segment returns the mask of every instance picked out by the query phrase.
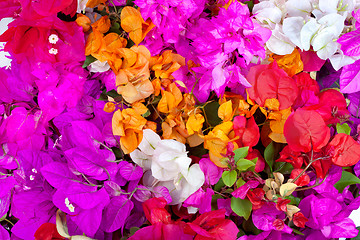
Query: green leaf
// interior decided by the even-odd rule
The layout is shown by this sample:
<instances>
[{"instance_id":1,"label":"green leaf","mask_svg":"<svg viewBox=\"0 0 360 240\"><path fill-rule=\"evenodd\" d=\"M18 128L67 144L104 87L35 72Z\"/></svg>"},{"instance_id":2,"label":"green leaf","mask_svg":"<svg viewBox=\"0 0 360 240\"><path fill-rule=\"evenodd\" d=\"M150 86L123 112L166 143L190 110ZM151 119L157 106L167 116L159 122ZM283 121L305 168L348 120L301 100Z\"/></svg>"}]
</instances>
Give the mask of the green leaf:
<instances>
[{"instance_id":1,"label":"green leaf","mask_svg":"<svg viewBox=\"0 0 360 240\"><path fill-rule=\"evenodd\" d=\"M147 117L150 116L151 112L149 110L141 116L143 116L145 118Z\"/></svg>"},{"instance_id":2,"label":"green leaf","mask_svg":"<svg viewBox=\"0 0 360 240\"><path fill-rule=\"evenodd\" d=\"M204 148L204 147L203 143L195 147L191 147L187 146L186 150L187 149L189 150L189 154L191 157L191 155L193 156L200 157L200 158L204 155L208 153L208 150Z\"/></svg>"},{"instance_id":3,"label":"green leaf","mask_svg":"<svg viewBox=\"0 0 360 240\"><path fill-rule=\"evenodd\" d=\"M120 35L124 33L120 30L120 24L118 22L114 22L111 27L110 26L109 32L113 32L118 34Z\"/></svg>"},{"instance_id":4,"label":"green leaf","mask_svg":"<svg viewBox=\"0 0 360 240\"><path fill-rule=\"evenodd\" d=\"M222 175L223 182L224 182L226 186L231 187L236 182L237 178L237 172L234 170L230 170L232 171L224 171Z\"/></svg>"},{"instance_id":5,"label":"green leaf","mask_svg":"<svg viewBox=\"0 0 360 240\"><path fill-rule=\"evenodd\" d=\"M304 234L296 229L292 228L293 232L299 235L304 235Z\"/></svg>"},{"instance_id":6,"label":"green leaf","mask_svg":"<svg viewBox=\"0 0 360 240\"><path fill-rule=\"evenodd\" d=\"M6 219L7 215L5 212L5 215L0 218L0 222L4 221Z\"/></svg>"},{"instance_id":7,"label":"green leaf","mask_svg":"<svg viewBox=\"0 0 360 240\"><path fill-rule=\"evenodd\" d=\"M274 142L272 141L265 149L264 153L264 157L266 162L270 168L271 173L272 171L273 166L274 162L274 158L275 152Z\"/></svg>"},{"instance_id":8,"label":"green leaf","mask_svg":"<svg viewBox=\"0 0 360 240\"><path fill-rule=\"evenodd\" d=\"M218 208L217 200L220 199L224 198L219 194L214 194L213 196L212 194L211 206L212 210L217 210Z\"/></svg>"},{"instance_id":9,"label":"green leaf","mask_svg":"<svg viewBox=\"0 0 360 240\"><path fill-rule=\"evenodd\" d=\"M348 135L350 135L351 129L347 123L339 124L338 122L336 126L337 133L344 133Z\"/></svg>"},{"instance_id":10,"label":"green leaf","mask_svg":"<svg viewBox=\"0 0 360 240\"><path fill-rule=\"evenodd\" d=\"M247 146L248 147L244 147L236 149L233 151L235 155L234 158L235 162L236 162L241 158L245 158L248 154L249 147Z\"/></svg>"},{"instance_id":11,"label":"green leaf","mask_svg":"<svg viewBox=\"0 0 360 240\"><path fill-rule=\"evenodd\" d=\"M246 171L247 169L256 165L255 163L249 160L245 159L240 159L237 163L237 169L240 171Z\"/></svg>"},{"instance_id":12,"label":"green leaf","mask_svg":"<svg viewBox=\"0 0 360 240\"><path fill-rule=\"evenodd\" d=\"M113 90L107 92L106 95L111 96L109 97L115 98L119 96L120 96L117 92L117 91L113 89Z\"/></svg>"},{"instance_id":13,"label":"green leaf","mask_svg":"<svg viewBox=\"0 0 360 240\"><path fill-rule=\"evenodd\" d=\"M360 179L353 174L349 172L343 170L341 178L337 183L335 183L334 187L341 193L342 193L345 187L354 184L360 184Z\"/></svg>"},{"instance_id":14,"label":"green leaf","mask_svg":"<svg viewBox=\"0 0 360 240\"><path fill-rule=\"evenodd\" d=\"M221 190L225 185L221 177L218 182L214 185L214 190L218 192L221 191Z\"/></svg>"},{"instance_id":15,"label":"green leaf","mask_svg":"<svg viewBox=\"0 0 360 240\"><path fill-rule=\"evenodd\" d=\"M219 103L214 101L215 102L211 102L205 105L203 109L204 109L204 113L208 122L207 122L210 126L214 127L220 124L222 120L218 117L218 113Z\"/></svg>"},{"instance_id":16,"label":"green leaf","mask_svg":"<svg viewBox=\"0 0 360 240\"><path fill-rule=\"evenodd\" d=\"M289 204L297 206L299 205L301 199L292 195L290 195L286 197L283 198L290 200L291 202Z\"/></svg>"},{"instance_id":17,"label":"green leaf","mask_svg":"<svg viewBox=\"0 0 360 240\"><path fill-rule=\"evenodd\" d=\"M85 68L93 62L97 60L96 58L91 55L88 55L88 57L87 55L84 63L82 67L83 68Z\"/></svg>"},{"instance_id":18,"label":"green leaf","mask_svg":"<svg viewBox=\"0 0 360 240\"><path fill-rule=\"evenodd\" d=\"M294 168L290 163L282 162L276 162L274 165L274 171L272 172L281 172L283 174L291 174L291 173Z\"/></svg>"},{"instance_id":19,"label":"green leaf","mask_svg":"<svg viewBox=\"0 0 360 240\"><path fill-rule=\"evenodd\" d=\"M231 200L231 208L238 216L243 217L247 220L249 217L251 213L252 209L252 203L247 199L243 199L232 197Z\"/></svg>"},{"instance_id":20,"label":"green leaf","mask_svg":"<svg viewBox=\"0 0 360 240\"><path fill-rule=\"evenodd\" d=\"M239 187L245 184L246 182L241 178L239 178L236 182L236 186Z\"/></svg>"},{"instance_id":21,"label":"green leaf","mask_svg":"<svg viewBox=\"0 0 360 240\"><path fill-rule=\"evenodd\" d=\"M137 227L131 227L130 230L130 235L133 236L131 235L136 234L134 233L140 229L141 228Z\"/></svg>"}]
</instances>

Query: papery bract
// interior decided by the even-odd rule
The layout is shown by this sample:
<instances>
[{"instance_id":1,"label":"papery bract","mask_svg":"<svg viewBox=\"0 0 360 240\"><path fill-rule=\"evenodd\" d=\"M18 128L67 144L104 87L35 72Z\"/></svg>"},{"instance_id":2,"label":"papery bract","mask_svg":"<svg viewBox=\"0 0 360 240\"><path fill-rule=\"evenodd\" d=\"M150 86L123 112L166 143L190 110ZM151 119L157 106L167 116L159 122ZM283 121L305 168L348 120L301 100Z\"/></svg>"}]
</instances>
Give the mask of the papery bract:
<instances>
[{"instance_id":1,"label":"papery bract","mask_svg":"<svg viewBox=\"0 0 360 240\"><path fill-rule=\"evenodd\" d=\"M202 158L199 162L200 167L203 172L205 176L205 183L209 185L213 185L217 183L221 177L223 170L224 169L217 166L208 158Z\"/></svg>"},{"instance_id":2,"label":"papery bract","mask_svg":"<svg viewBox=\"0 0 360 240\"><path fill-rule=\"evenodd\" d=\"M335 136L326 147L326 152L330 157L331 155L331 159L334 164L342 167L351 166L355 165L360 159L360 144L355 141L352 137L344 133L340 133L336 135Z\"/></svg>"},{"instance_id":3,"label":"papery bract","mask_svg":"<svg viewBox=\"0 0 360 240\"><path fill-rule=\"evenodd\" d=\"M285 72L285 71L279 68L276 62L268 65L258 65L251 68L247 76L247 78L252 85L252 87L247 89L250 98L252 99L261 106L264 106L266 99L270 99L275 98L279 100L280 106L279 110L285 109L291 106L294 102L297 97L298 89L294 80L289 77Z\"/></svg>"},{"instance_id":4,"label":"papery bract","mask_svg":"<svg viewBox=\"0 0 360 240\"><path fill-rule=\"evenodd\" d=\"M238 232L238 229L234 222L228 219L225 219L225 212L226 211L223 209L207 212L202 214L192 222L187 224L197 235L194 239L198 240L210 238L221 239L235 240Z\"/></svg>"},{"instance_id":5,"label":"papery bract","mask_svg":"<svg viewBox=\"0 0 360 240\"><path fill-rule=\"evenodd\" d=\"M319 115L316 111L299 109L289 116L284 126L284 133L286 140L290 147L293 151L304 152L308 152L312 150L318 151L328 143L330 136L330 129L326 125L320 114Z\"/></svg>"},{"instance_id":6,"label":"papery bract","mask_svg":"<svg viewBox=\"0 0 360 240\"><path fill-rule=\"evenodd\" d=\"M341 49L345 55L350 56L359 56L360 54L360 47L359 43L360 39L360 31L359 29L351 32L349 32L341 36L337 41L337 42L341 44Z\"/></svg>"},{"instance_id":7,"label":"papery bract","mask_svg":"<svg viewBox=\"0 0 360 240\"><path fill-rule=\"evenodd\" d=\"M34 235L35 239L36 240L44 240L61 239L65 239L65 237L63 237L57 232L56 225L53 223L43 223L45 224L41 225L39 229L38 228Z\"/></svg>"},{"instance_id":8,"label":"papery bract","mask_svg":"<svg viewBox=\"0 0 360 240\"><path fill-rule=\"evenodd\" d=\"M8 231L6 230L1 226L0 229L0 235L1 239L6 240L10 240L10 235Z\"/></svg>"},{"instance_id":9,"label":"papery bract","mask_svg":"<svg viewBox=\"0 0 360 240\"><path fill-rule=\"evenodd\" d=\"M127 162L126 161L122 161L119 165L119 170L122 177L129 181L132 180L136 180L141 178L142 176L143 171L141 168L141 167L135 165Z\"/></svg>"},{"instance_id":10,"label":"papery bract","mask_svg":"<svg viewBox=\"0 0 360 240\"><path fill-rule=\"evenodd\" d=\"M119 229L123 228L127 218L130 214L131 210L132 210L134 205L132 201L127 198L123 195L122 196L114 197L110 199L110 203L106 206L103 212L103 220L101 227L104 231L109 232L113 232Z\"/></svg>"},{"instance_id":11,"label":"papery bract","mask_svg":"<svg viewBox=\"0 0 360 240\"><path fill-rule=\"evenodd\" d=\"M241 116L236 116L233 121L234 127L233 125L234 131L236 136L240 139L235 141L237 142L239 147L242 147L247 146L251 147L255 146L258 142L260 138L260 135L259 128L257 125L253 116L251 118L247 119L245 117Z\"/></svg>"},{"instance_id":12,"label":"papery bract","mask_svg":"<svg viewBox=\"0 0 360 240\"><path fill-rule=\"evenodd\" d=\"M360 67L360 59L352 64L343 67L343 69L340 76L340 89L342 93L352 93L360 91L359 75Z\"/></svg>"}]
</instances>

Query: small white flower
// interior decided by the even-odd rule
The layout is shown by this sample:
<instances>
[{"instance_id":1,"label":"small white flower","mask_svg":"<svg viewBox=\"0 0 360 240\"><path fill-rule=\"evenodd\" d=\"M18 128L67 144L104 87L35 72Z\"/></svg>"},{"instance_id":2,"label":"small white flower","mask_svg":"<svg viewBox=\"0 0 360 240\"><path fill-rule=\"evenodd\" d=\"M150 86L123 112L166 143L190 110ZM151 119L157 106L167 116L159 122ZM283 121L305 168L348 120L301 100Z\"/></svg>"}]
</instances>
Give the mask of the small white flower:
<instances>
[{"instance_id":1,"label":"small white flower","mask_svg":"<svg viewBox=\"0 0 360 240\"><path fill-rule=\"evenodd\" d=\"M37 173L37 171L34 167L32 170L33 173Z\"/></svg>"},{"instance_id":2,"label":"small white flower","mask_svg":"<svg viewBox=\"0 0 360 240\"><path fill-rule=\"evenodd\" d=\"M58 50L54 48L51 48L49 51L50 54L56 55L58 52Z\"/></svg>"},{"instance_id":3,"label":"small white flower","mask_svg":"<svg viewBox=\"0 0 360 240\"><path fill-rule=\"evenodd\" d=\"M75 207L71 204L70 204L67 206L70 212L74 212L75 211Z\"/></svg>"},{"instance_id":4,"label":"small white flower","mask_svg":"<svg viewBox=\"0 0 360 240\"><path fill-rule=\"evenodd\" d=\"M70 202L68 198L65 198L65 204L67 208L68 208L70 212L74 212L75 211L75 207L71 204L70 203Z\"/></svg>"},{"instance_id":5,"label":"small white flower","mask_svg":"<svg viewBox=\"0 0 360 240\"><path fill-rule=\"evenodd\" d=\"M56 34L51 34L48 39L51 44L56 44L58 42L59 38Z\"/></svg>"},{"instance_id":6,"label":"small white flower","mask_svg":"<svg viewBox=\"0 0 360 240\"><path fill-rule=\"evenodd\" d=\"M36 178L35 177L34 175L30 175L29 179L32 181Z\"/></svg>"}]
</instances>

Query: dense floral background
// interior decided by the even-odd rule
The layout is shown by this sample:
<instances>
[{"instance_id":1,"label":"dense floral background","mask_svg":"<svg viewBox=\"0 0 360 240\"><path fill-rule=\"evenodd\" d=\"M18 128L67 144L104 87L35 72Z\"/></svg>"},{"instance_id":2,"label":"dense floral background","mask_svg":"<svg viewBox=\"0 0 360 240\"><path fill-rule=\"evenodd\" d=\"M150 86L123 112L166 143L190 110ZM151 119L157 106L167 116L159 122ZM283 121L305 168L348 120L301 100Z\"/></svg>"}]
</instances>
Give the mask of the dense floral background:
<instances>
[{"instance_id":1,"label":"dense floral background","mask_svg":"<svg viewBox=\"0 0 360 240\"><path fill-rule=\"evenodd\" d=\"M360 238L359 229L349 215L360 207L359 187L360 181L360 2L353 0L183 0L36 0L0 0L0 19L12 18L0 39L11 64L0 68L0 218L0 240L96 239L100 240L123 239L188 239L205 240L320 239Z\"/></svg>"}]
</instances>

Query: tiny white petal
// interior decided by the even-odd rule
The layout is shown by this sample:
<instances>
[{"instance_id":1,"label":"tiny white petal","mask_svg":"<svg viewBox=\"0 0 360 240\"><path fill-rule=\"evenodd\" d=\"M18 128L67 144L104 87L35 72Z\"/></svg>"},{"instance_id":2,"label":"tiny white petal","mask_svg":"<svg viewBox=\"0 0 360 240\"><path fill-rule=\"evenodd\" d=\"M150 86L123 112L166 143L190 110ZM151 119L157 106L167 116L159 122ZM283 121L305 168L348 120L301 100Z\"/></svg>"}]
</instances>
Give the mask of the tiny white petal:
<instances>
[{"instance_id":1,"label":"tiny white petal","mask_svg":"<svg viewBox=\"0 0 360 240\"><path fill-rule=\"evenodd\" d=\"M70 212L74 212L75 211L75 207L71 204L70 204L67 206Z\"/></svg>"},{"instance_id":2,"label":"tiny white petal","mask_svg":"<svg viewBox=\"0 0 360 240\"><path fill-rule=\"evenodd\" d=\"M35 178L33 175L30 175L29 178L32 182Z\"/></svg>"},{"instance_id":3,"label":"tiny white petal","mask_svg":"<svg viewBox=\"0 0 360 240\"><path fill-rule=\"evenodd\" d=\"M52 49L49 49L49 53L55 55L58 53L58 50L54 48L50 48Z\"/></svg>"},{"instance_id":4,"label":"tiny white petal","mask_svg":"<svg viewBox=\"0 0 360 240\"><path fill-rule=\"evenodd\" d=\"M51 44L56 44L58 42L59 38L56 34L51 34L48 39Z\"/></svg>"}]
</instances>

